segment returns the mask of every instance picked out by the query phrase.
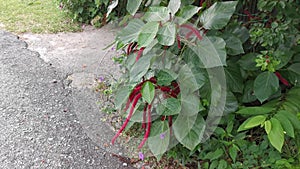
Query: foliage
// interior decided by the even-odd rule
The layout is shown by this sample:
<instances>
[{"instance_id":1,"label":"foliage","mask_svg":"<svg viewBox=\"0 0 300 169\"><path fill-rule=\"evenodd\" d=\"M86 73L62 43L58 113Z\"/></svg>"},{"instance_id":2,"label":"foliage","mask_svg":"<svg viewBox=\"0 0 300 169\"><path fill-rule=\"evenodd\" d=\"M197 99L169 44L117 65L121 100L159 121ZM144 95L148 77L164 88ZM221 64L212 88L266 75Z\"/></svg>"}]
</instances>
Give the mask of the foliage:
<instances>
[{"instance_id":1,"label":"foliage","mask_svg":"<svg viewBox=\"0 0 300 169\"><path fill-rule=\"evenodd\" d=\"M60 5L61 9L62 8L70 14L74 20L84 23L85 23L91 24L97 27L99 27L106 23L115 17L124 15L126 11L123 10L126 5L127 1L120 1L118 4L118 1L104 0L56 0ZM111 10L114 9L114 11Z\"/></svg>"},{"instance_id":2,"label":"foliage","mask_svg":"<svg viewBox=\"0 0 300 169\"><path fill-rule=\"evenodd\" d=\"M112 141L113 144L124 129L134 123L140 123L145 132L138 147L140 149L147 143L148 147L154 156L159 160L165 152L188 159L199 161L197 165L206 168L242 168L269 167L273 168L290 167L292 163L299 162L299 142L300 122L298 117L300 110L300 90L298 81L300 77L299 18L299 1L258 1L258 10L255 16L249 13L244 7L247 1L230 1L213 3L202 1L201 7L193 5L193 1L170 0L163 1L149 7L143 17L130 20L125 28L120 31L115 39L117 47L124 50L124 55L120 57L124 72L124 76L120 81L124 85L116 94L116 106L128 115L125 122ZM135 15L141 3L135 3L127 6L130 15ZM239 12L244 11L247 17L246 21L241 21ZM188 150L175 153L176 148Z\"/></svg>"}]
</instances>

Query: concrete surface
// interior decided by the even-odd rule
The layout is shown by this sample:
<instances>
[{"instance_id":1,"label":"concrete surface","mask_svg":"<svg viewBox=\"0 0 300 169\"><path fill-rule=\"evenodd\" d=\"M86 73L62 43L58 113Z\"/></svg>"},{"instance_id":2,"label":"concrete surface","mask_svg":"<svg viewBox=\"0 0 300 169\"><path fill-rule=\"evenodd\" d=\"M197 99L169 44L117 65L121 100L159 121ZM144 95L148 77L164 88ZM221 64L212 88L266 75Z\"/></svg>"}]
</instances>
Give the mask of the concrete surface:
<instances>
[{"instance_id":1,"label":"concrete surface","mask_svg":"<svg viewBox=\"0 0 300 169\"><path fill-rule=\"evenodd\" d=\"M21 39L26 41L30 46L27 50L27 44L8 32L0 31L0 146L0 168L113 168L129 168L124 166L128 165L127 161L112 154L123 155L123 149L117 146L109 146L110 140L115 133L109 125L101 122L102 113L100 111L96 95L92 90L94 78L110 74L117 76L117 66L113 65L111 59L112 53L100 50L112 41L113 33L109 27L99 30L87 30L81 33L64 33L49 35L36 35L28 34L20 35Z\"/></svg>"}]
</instances>

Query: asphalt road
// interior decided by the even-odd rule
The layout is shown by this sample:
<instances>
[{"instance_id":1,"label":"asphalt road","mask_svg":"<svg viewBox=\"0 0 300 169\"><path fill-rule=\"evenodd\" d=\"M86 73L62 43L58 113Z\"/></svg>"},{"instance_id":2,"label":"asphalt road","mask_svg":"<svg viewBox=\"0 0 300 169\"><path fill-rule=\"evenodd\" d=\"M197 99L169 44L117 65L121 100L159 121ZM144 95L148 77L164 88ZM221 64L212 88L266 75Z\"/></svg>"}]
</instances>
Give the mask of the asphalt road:
<instances>
[{"instance_id":1,"label":"asphalt road","mask_svg":"<svg viewBox=\"0 0 300 169\"><path fill-rule=\"evenodd\" d=\"M40 58L38 53L27 49L27 44L11 34L0 30L0 168L10 169L15 168L78 168L82 169L93 168L109 168L113 169L118 168L129 168L124 166L124 162L97 145L87 136L82 127L76 114L77 108L79 103L74 103L74 100L80 100L78 95L73 95L72 91L66 84L66 80L59 76L59 72L48 63L45 62Z\"/></svg>"}]
</instances>

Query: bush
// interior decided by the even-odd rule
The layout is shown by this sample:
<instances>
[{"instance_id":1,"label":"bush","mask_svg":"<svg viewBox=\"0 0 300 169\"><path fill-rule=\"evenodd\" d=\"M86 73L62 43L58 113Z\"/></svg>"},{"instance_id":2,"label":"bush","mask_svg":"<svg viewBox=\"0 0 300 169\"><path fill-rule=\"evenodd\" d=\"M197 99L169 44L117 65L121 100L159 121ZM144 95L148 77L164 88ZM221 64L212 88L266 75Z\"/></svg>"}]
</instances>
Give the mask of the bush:
<instances>
[{"instance_id":1,"label":"bush","mask_svg":"<svg viewBox=\"0 0 300 169\"><path fill-rule=\"evenodd\" d=\"M108 11L109 7L109 5L113 4L114 1L108 0L57 0L59 4L59 6L70 14L75 21L78 21L82 23L91 24L97 27L101 26L105 24L112 19L122 16L126 14L125 6L126 6L127 1L121 1L111 14L106 18L106 15Z\"/></svg>"},{"instance_id":2,"label":"bush","mask_svg":"<svg viewBox=\"0 0 300 169\"><path fill-rule=\"evenodd\" d=\"M124 71L124 78L120 79L122 86L116 94L116 107L126 114L125 122L111 142L114 143L120 133L134 126L140 126L143 130L134 133L140 133L138 150L146 152L144 144L159 161L165 153L168 157L177 158L203 168L290 168L292 164L299 163L299 141L300 123L299 118L300 106L300 89L299 85L300 75L300 38L299 1L287 1L259 0L252 14L247 8L248 1L229 1L223 2L201 1L200 7L193 5L193 1L170 0L151 5L141 19L131 19L127 25L116 37L117 47L124 50L124 54L117 59L122 63ZM127 10L132 16L136 13L142 0L128 1Z\"/></svg>"}]
</instances>

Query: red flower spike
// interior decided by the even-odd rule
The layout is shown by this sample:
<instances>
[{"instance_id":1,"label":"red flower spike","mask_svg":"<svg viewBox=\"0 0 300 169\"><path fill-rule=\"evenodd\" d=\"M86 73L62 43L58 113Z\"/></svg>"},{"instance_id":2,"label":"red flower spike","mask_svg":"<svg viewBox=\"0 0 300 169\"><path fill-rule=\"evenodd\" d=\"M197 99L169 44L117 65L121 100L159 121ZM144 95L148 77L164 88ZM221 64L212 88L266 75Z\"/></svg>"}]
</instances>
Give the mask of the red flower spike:
<instances>
[{"instance_id":1,"label":"red flower spike","mask_svg":"<svg viewBox=\"0 0 300 169\"><path fill-rule=\"evenodd\" d=\"M290 85L288 81L284 78L283 78L279 72L275 72L275 74L278 78L284 85L289 87Z\"/></svg>"},{"instance_id":2,"label":"red flower spike","mask_svg":"<svg viewBox=\"0 0 300 169\"><path fill-rule=\"evenodd\" d=\"M192 26L188 24L184 24L182 25L181 26L181 27L189 29L196 35L199 40L202 40L202 37L197 29Z\"/></svg>"},{"instance_id":3,"label":"red flower spike","mask_svg":"<svg viewBox=\"0 0 300 169\"><path fill-rule=\"evenodd\" d=\"M133 43L130 43L128 46L127 50L127 54L128 56L131 52L132 50L131 46L132 48Z\"/></svg>"},{"instance_id":4,"label":"red flower spike","mask_svg":"<svg viewBox=\"0 0 300 169\"><path fill-rule=\"evenodd\" d=\"M142 141L138 147L138 149L141 149L147 140L150 134L151 126L151 104L149 104L148 107L148 121L147 128L146 132Z\"/></svg>"},{"instance_id":5,"label":"red flower spike","mask_svg":"<svg viewBox=\"0 0 300 169\"><path fill-rule=\"evenodd\" d=\"M138 52L136 59L136 61L138 61L142 54L144 49L146 48L143 47L141 48L140 49Z\"/></svg>"},{"instance_id":6,"label":"red flower spike","mask_svg":"<svg viewBox=\"0 0 300 169\"><path fill-rule=\"evenodd\" d=\"M149 80L151 83L156 84L157 82L156 78L155 77L151 77Z\"/></svg>"},{"instance_id":7,"label":"red flower spike","mask_svg":"<svg viewBox=\"0 0 300 169\"><path fill-rule=\"evenodd\" d=\"M193 31L191 31L189 32L185 35L186 40L187 38L188 40L193 33Z\"/></svg>"},{"instance_id":8,"label":"red flower spike","mask_svg":"<svg viewBox=\"0 0 300 169\"><path fill-rule=\"evenodd\" d=\"M147 109L148 103L146 103L144 107L143 116L142 129L146 129L146 119Z\"/></svg>"},{"instance_id":9,"label":"red flower spike","mask_svg":"<svg viewBox=\"0 0 300 169\"><path fill-rule=\"evenodd\" d=\"M126 119L124 123L117 133L113 138L111 142L113 145L115 141L126 127L129 121L130 120L133 113L136 105L138 101L142 96L140 92L136 97L135 97L133 102L129 113L127 118Z\"/></svg>"}]
</instances>

